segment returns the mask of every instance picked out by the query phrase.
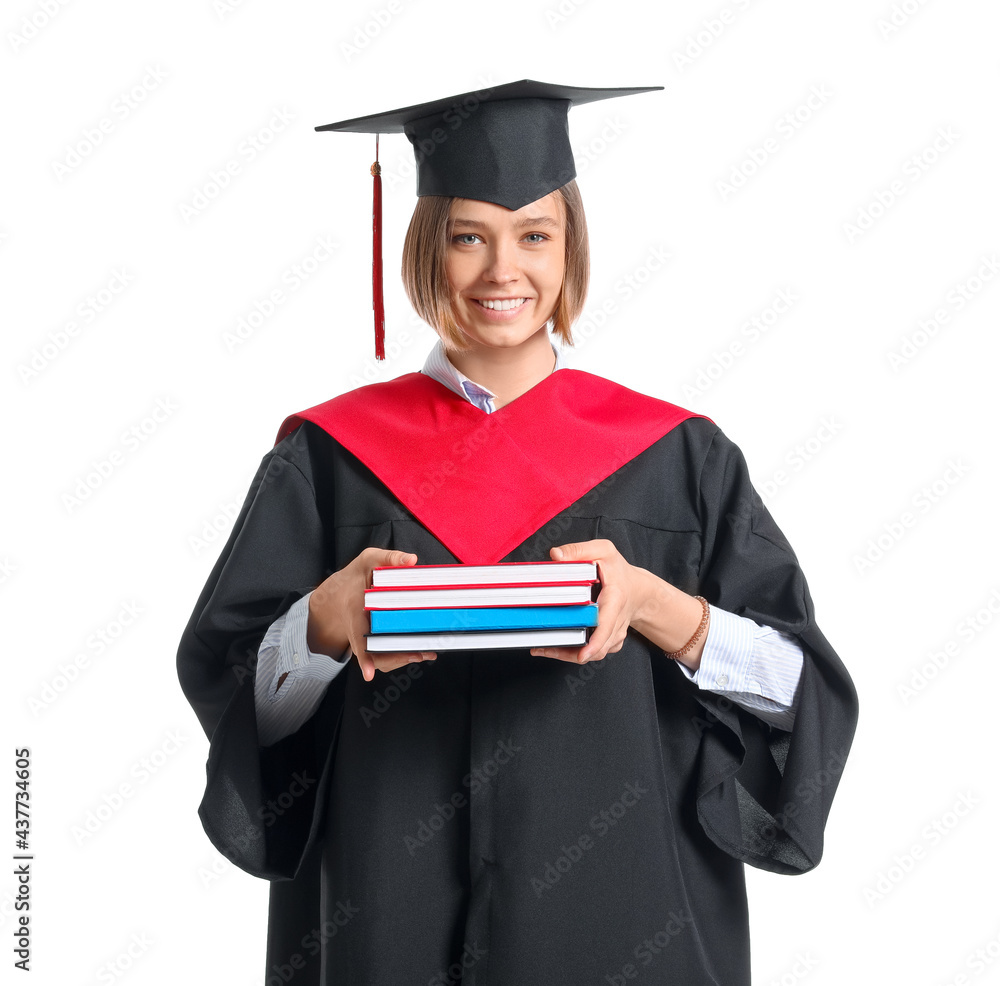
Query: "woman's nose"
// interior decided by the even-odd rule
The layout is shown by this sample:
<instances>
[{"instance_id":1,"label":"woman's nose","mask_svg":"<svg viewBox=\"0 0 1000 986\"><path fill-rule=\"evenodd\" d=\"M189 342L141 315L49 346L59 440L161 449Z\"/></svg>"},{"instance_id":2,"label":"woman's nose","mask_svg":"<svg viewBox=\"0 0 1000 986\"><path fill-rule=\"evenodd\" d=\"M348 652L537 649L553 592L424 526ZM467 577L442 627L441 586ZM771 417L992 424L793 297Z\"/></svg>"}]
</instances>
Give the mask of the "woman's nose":
<instances>
[{"instance_id":1,"label":"woman's nose","mask_svg":"<svg viewBox=\"0 0 1000 986\"><path fill-rule=\"evenodd\" d=\"M519 272L517 265L516 252L513 244L498 243L493 246L484 276L487 280L498 283L507 283L517 279Z\"/></svg>"}]
</instances>

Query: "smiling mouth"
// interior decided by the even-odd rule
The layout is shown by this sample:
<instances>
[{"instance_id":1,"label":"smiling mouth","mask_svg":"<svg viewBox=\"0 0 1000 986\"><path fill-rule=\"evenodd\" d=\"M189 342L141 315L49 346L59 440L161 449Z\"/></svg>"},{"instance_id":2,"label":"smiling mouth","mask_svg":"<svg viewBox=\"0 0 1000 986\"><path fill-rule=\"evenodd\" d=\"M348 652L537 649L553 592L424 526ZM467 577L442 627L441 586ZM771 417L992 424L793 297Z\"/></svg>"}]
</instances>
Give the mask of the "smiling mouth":
<instances>
[{"instance_id":1,"label":"smiling mouth","mask_svg":"<svg viewBox=\"0 0 1000 986\"><path fill-rule=\"evenodd\" d=\"M507 299L475 299L476 303L483 307L492 310L499 310L504 311L518 308L524 304L527 298L509 298Z\"/></svg>"}]
</instances>

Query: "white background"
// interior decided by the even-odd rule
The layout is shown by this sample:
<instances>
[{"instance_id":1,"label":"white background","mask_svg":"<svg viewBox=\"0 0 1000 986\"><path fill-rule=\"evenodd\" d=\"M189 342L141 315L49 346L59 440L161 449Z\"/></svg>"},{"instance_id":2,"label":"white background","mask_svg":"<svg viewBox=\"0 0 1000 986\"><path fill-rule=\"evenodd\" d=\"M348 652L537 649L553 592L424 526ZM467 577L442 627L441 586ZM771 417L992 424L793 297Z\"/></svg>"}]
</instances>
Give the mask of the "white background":
<instances>
[{"instance_id":1,"label":"white background","mask_svg":"<svg viewBox=\"0 0 1000 986\"><path fill-rule=\"evenodd\" d=\"M4 421L12 439L4 463L0 593L7 642L2 730L10 854L14 747L32 748L34 982L262 983L267 886L231 868L206 841L196 816L208 744L175 681L175 645L256 467L284 416L364 382L420 368L434 337L415 325L395 272L413 200L412 155L404 138L384 139L387 340L395 357L375 369L369 305L370 137L314 133L317 124L522 78L589 86L666 85L665 91L574 109L570 124L594 250L589 316L610 298L617 310L599 329L590 320L570 363L711 416L743 447L755 480L809 575L821 625L852 671L862 698L862 726L829 823L824 864L801 879L749 874L756 983L1000 983L995 755L996 631L996 408L998 208L997 47L1000 10L986 0L699 3L605 2L481 5L415 0L367 3L181 2L31 4L14 0L0 18L0 89L4 94L0 255ZM239 324L327 237L338 245L245 339L233 342ZM11 875L0 881L3 964L12 963ZM195 197L233 159L241 170L193 216ZM777 320L766 311L781 290L796 300ZM940 308L947 316L933 335L918 330ZM745 326L755 316L771 323L756 340ZM653 272L646 261L657 248L672 258ZM86 137L104 117L112 124L97 144ZM738 189L721 187L741 168L750 174ZM125 783L130 794L111 812L107 801Z\"/></svg>"}]
</instances>

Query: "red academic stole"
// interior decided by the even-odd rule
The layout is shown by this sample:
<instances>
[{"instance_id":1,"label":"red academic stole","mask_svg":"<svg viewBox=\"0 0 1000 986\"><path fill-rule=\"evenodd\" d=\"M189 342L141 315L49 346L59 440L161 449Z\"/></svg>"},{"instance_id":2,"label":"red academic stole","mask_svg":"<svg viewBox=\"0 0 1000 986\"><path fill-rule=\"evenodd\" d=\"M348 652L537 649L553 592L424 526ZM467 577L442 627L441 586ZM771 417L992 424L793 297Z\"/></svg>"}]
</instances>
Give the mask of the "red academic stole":
<instances>
[{"instance_id":1,"label":"red academic stole","mask_svg":"<svg viewBox=\"0 0 1000 986\"><path fill-rule=\"evenodd\" d=\"M417 372L355 390L285 419L275 441L280 441L306 419L320 426L365 464L427 529L464 564L495 564L547 522L694 413L582 371L562 369L549 375L525 394L488 415L430 377Z\"/></svg>"}]
</instances>

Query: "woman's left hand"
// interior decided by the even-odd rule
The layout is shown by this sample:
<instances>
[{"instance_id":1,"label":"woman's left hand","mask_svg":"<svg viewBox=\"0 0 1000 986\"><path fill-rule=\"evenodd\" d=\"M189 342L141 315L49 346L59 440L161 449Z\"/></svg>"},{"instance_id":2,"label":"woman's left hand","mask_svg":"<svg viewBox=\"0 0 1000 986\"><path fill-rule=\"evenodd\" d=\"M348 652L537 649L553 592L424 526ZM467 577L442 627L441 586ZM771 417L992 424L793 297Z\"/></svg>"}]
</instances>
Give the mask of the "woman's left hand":
<instances>
[{"instance_id":1,"label":"woman's left hand","mask_svg":"<svg viewBox=\"0 0 1000 986\"><path fill-rule=\"evenodd\" d=\"M619 552L613 543L605 538L553 547L549 552L553 561L591 560L597 562L601 589L597 600L598 610L598 624L585 645L579 648L563 647L532 648L530 654L576 663L603 659L608 653L616 653L622 649L628 629L638 611L647 598L651 573L630 564Z\"/></svg>"},{"instance_id":2,"label":"woman's left hand","mask_svg":"<svg viewBox=\"0 0 1000 986\"><path fill-rule=\"evenodd\" d=\"M705 616L707 612L701 601L647 570L630 564L609 540L601 539L552 547L550 557L557 561L596 560L602 586L598 599L598 623L584 647L533 648L531 654L577 663L603 659L608 653L620 652L630 626L667 655L684 649L685 655L676 659L693 671L698 670L707 638Z\"/></svg>"}]
</instances>

